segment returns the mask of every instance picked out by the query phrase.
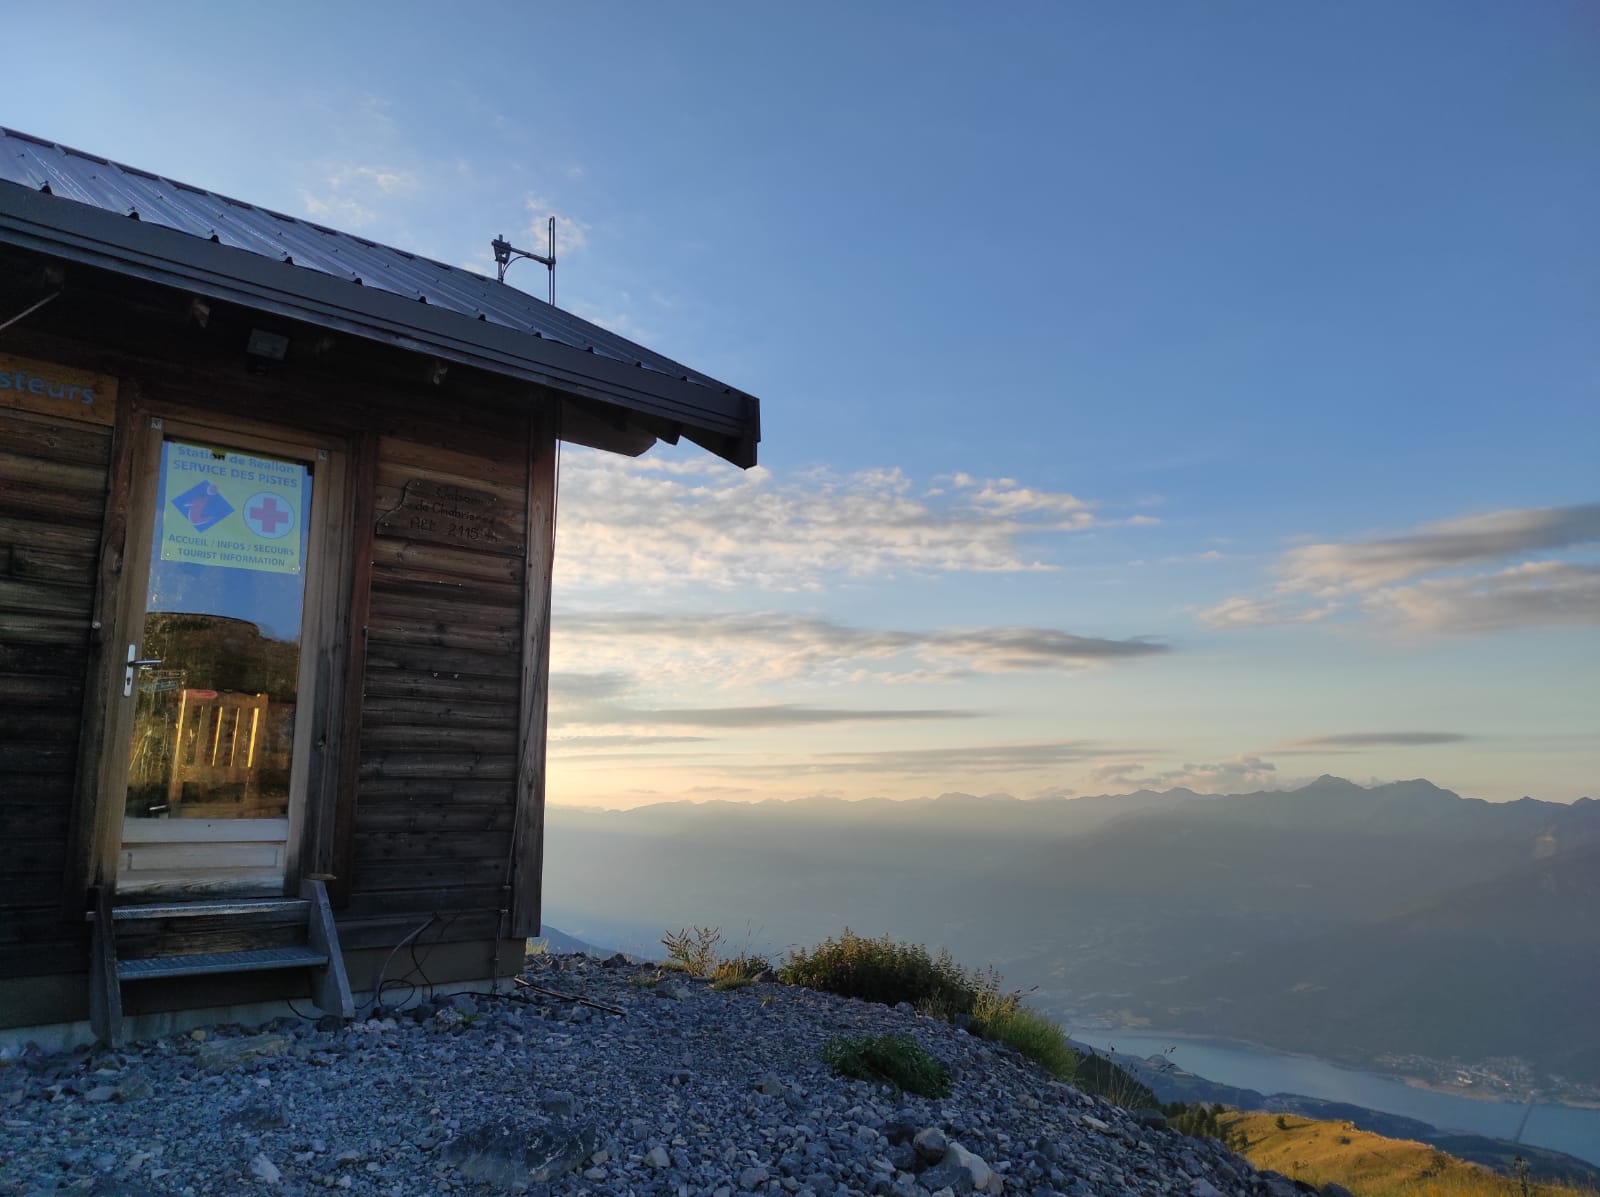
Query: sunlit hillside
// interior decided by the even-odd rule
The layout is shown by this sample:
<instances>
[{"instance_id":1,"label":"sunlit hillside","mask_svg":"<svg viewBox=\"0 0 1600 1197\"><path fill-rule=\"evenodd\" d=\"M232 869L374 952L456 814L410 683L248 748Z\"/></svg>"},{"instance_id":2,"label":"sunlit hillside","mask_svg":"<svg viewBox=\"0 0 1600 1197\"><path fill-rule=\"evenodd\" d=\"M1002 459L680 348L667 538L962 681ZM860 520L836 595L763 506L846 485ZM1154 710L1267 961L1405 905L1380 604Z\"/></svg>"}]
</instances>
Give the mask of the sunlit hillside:
<instances>
[{"instance_id":1,"label":"sunlit hillside","mask_svg":"<svg viewBox=\"0 0 1600 1197\"><path fill-rule=\"evenodd\" d=\"M1349 1123L1311 1120L1296 1116L1258 1113L1226 1116L1221 1120L1234 1146L1260 1169L1268 1169L1320 1186L1334 1181L1361 1197L1569 1197L1595 1194L1594 1190L1518 1181L1452 1157L1426 1143L1387 1138L1355 1129Z\"/></svg>"}]
</instances>

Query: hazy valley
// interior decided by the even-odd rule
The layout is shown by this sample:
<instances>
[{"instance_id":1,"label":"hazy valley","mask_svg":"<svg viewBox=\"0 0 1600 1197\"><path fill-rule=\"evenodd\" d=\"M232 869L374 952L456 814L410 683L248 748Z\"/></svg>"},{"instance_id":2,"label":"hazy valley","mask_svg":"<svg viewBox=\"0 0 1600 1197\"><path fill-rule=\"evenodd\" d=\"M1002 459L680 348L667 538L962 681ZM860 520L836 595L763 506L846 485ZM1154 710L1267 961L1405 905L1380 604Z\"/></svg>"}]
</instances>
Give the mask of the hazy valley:
<instances>
[{"instance_id":1,"label":"hazy valley","mask_svg":"<svg viewBox=\"0 0 1600 1197\"><path fill-rule=\"evenodd\" d=\"M548 921L579 937L631 950L652 950L665 928L718 925L732 945L774 952L851 928L946 947L964 962L991 964L1065 1025L1143 1026L1240 1040L1443 1083L1472 1082L1481 1091L1568 1101L1600 1096L1600 870L1600 801L1481 803L1416 780L1367 789L1326 776L1300 790L1214 797L1186 791L1035 801L953 794L915 802L813 800L758 804L667 804L618 813L555 807L549 813L545 909Z\"/></svg>"}]
</instances>

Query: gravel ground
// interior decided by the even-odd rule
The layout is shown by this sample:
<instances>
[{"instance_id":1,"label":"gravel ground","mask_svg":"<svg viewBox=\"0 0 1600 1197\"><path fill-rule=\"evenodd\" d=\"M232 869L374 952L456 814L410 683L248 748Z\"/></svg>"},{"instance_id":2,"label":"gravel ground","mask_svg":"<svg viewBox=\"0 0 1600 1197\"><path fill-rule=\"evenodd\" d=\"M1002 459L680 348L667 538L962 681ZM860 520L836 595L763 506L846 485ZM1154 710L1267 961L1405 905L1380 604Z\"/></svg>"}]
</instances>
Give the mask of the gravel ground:
<instances>
[{"instance_id":1,"label":"gravel ground","mask_svg":"<svg viewBox=\"0 0 1600 1197\"><path fill-rule=\"evenodd\" d=\"M0 1064L0 1194L305 1194L331 1190L388 1197L519 1192L556 1195L891 1197L1066 1194L1288 1197L1297 1187L1209 1141L1184 1138L1057 1082L1014 1054L931 1018L773 983L720 993L702 982L638 966L573 956L534 956L524 976L538 986L619 1008L620 1016L525 989L509 1000L459 995L349 1025L286 1019L265 1028L217 1028L127 1046L47 1056L31 1049ZM835 1076L819 1060L819 1049L832 1036L907 1032L951 1070L953 1094L934 1101Z\"/></svg>"}]
</instances>

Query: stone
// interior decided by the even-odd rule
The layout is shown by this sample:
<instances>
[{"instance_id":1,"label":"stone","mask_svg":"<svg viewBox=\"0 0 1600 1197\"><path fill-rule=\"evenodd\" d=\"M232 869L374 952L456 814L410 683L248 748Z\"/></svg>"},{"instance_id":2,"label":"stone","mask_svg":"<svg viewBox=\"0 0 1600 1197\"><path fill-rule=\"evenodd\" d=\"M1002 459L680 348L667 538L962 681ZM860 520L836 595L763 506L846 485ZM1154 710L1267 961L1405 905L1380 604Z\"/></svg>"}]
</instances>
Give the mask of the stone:
<instances>
[{"instance_id":1,"label":"stone","mask_svg":"<svg viewBox=\"0 0 1600 1197\"><path fill-rule=\"evenodd\" d=\"M945 1192L950 1193L955 1197L962 1197L973 1192L972 1175L965 1169L953 1164L941 1163L928 1169L919 1175L918 1182L921 1187L934 1193Z\"/></svg>"},{"instance_id":2,"label":"stone","mask_svg":"<svg viewBox=\"0 0 1600 1197\"><path fill-rule=\"evenodd\" d=\"M913 1145L918 1155L927 1162L934 1163L943 1160L950 1147L942 1131L935 1127L929 1127L920 1131L914 1136Z\"/></svg>"},{"instance_id":3,"label":"stone","mask_svg":"<svg viewBox=\"0 0 1600 1197\"><path fill-rule=\"evenodd\" d=\"M971 1189L976 1190L988 1190L995 1175L987 1162L958 1143L950 1143L941 1163L952 1165L965 1170L971 1179Z\"/></svg>"},{"instance_id":4,"label":"stone","mask_svg":"<svg viewBox=\"0 0 1600 1197\"><path fill-rule=\"evenodd\" d=\"M1321 1189L1322 1197L1355 1197L1355 1194L1345 1187L1334 1182L1326 1182Z\"/></svg>"},{"instance_id":5,"label":"stone","mask_svg":"<svg viewBox=\"0 0 1600 1197\"><path fill-rule=\"evenodd\" d=\"M1137 1124L1145 1128L1160 1130L1168 1129L1169 1123L1165 1115L1158 1109L1144 1108L1133 1111L1131 1115Z\"/></svg>"},{"instance_id":6,"label":"stone","mask_svg":"<svg viewBox=\"0 0 1600 1197\"><path fill-rule=\"evenodd\" d=\"M291 1041L287 1035L263 1034L233 1039L223 1038L201 1042L195 1053L195 1063L203 1072L222 1073L247 1064L253 1064L282 1054L289 1048Z\"/></svg>"},{"instance_id":7,"label":"stone","mask_svg":"<svg viewBox=\"0 0 1600 1197\"><path fill-rule=\"evenodd\" d=\"M99 1085L89 1090L84 1096L86 1101L97 1104L112 1101L118 1096L118 1088L110 1085Z\"/></svg>"},{"instance_id":8,"label":"stone","mask_svg":"<svg viewBox=\"0 0 1600 1197\"><path fill-rule=\"evenodd\" d=\"M740 1172L738 1179L740 1189L749 1192L754 1192L765 1186L769 1178L769 1174L765 1168L751 1166L744 1169Z\"/></svg>"},{"instance_id":9,"label":"stone","mask_svg":"<svg viewBox=\"0 0 1600 1197\"><path fill-rule=\"evenodd\" d=\"M1195 1179L1189 1189L1189 1197L1223 1197L1222 1192L1209 1182L1203 1179Z\"/></svg>"},{"instance_id":10,"label":"stone","mask_svg":"<svg viewBox=\"0 0 1600 1197\"><path fill-rule=\"evenodd\" d=\"M252 1160L249 1166L250 1174L268 1184L278 1184L282 1178L280 1170L264 1153L258 1153Z\"/></svg>"},{"instance_id":11,"label":"stone","mask_svg":"<svg viewBox=\"0 0 1600 1197\"><path fill-rule=\"evenodd\" d=\"M668 1167L671 1163L670 1156L666 1148L658 1145L645 1154L644 1161L650 1168L661 1169Z\"/></svg>"},{"instance_id":12,"label":"stone","mask_svg":"<svg viewBox=\"0 0 1600 1197\"><path fill-rule=\"evenodd\" d=\"M763 1077L756 1087L759 1093L770 1096L779 1096L785 1093L786 1087L776 1074L769 1071Z\"/></svg>"},{"instance_id":13,"label":"stone","mask_svg":"<svg viewBox=\"0 0 1600 1197\"><path fill-rule=\"evenodd\" d=\"M578 1166L600 1148L601 1137L593 1127L562 1124L540 1125L523 1120L516 1115L506 1115L480 1125L454 1139L440 1151L441 1158L469 1180L492 1184L514 1193L524 1192L532 1186L546 1184Z\"/></svg>"}]
</instances>

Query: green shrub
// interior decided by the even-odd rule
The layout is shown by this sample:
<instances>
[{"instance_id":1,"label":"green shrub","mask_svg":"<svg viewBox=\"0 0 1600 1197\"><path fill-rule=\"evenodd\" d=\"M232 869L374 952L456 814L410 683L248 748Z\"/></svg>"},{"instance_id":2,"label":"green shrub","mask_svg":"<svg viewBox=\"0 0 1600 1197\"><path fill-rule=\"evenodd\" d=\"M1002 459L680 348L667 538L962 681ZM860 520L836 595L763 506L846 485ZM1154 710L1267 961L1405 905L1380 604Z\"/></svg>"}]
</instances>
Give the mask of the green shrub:
<instances>
[{"instance_id":1,"label":"green shrub","mask_svg":"<svg viewBox=\"0 0 1600 1197\"><path fill-rule=\"evenodd\" d=\"M930 1098L942 1098L950 1094L951 1086L948 1071L909 1036L892 1034L831 1040L822 1048L821 1057L837 1074L852 1078L892 1084L898 1089Z\"/></svg>"},{"instance_id":2,"label":"green shrub","mask_svg":"<svg viewBox=\"0 0 1600 1197\"><path fill-rule=\"evenodd\" d=\"M983 1036L1007 1046L1034 1060L1059 1080L1071 1081L1076 1074L1080 1056L1068 1045L1060 1027L1044 1015L1013 1002L1010 1006L990 1015L983 1023Z\"/></svg>"},{"instance_id":3,"label":"green shrub","mask_svg":"<svg viewBox=\"0 0 1600 1197\"><path fill-rule=\"evenodd\" d=\"M711 982L711 989L719 991L732 991L747 988L754 983L750 977L728 974L714 976Z\"/></svg>"},{"instance_id":4,"label":"green shrub","mask_svg":"<svg viewBox=\"0 0 1600 1197\"><path fill-rule=\"evenodd\" d=\"M987 984L998 988L998 979L993 973L969 974L943 949L935 957L922 945L896 943L886 936L874 940L857 935L847 928L839 939L829 938L811 950L793 949L777 972L783 982L892 1006L903 1001L921 1009L936 1009L954 1014L970 1014Z\"/></svg>"}]
</instances>

